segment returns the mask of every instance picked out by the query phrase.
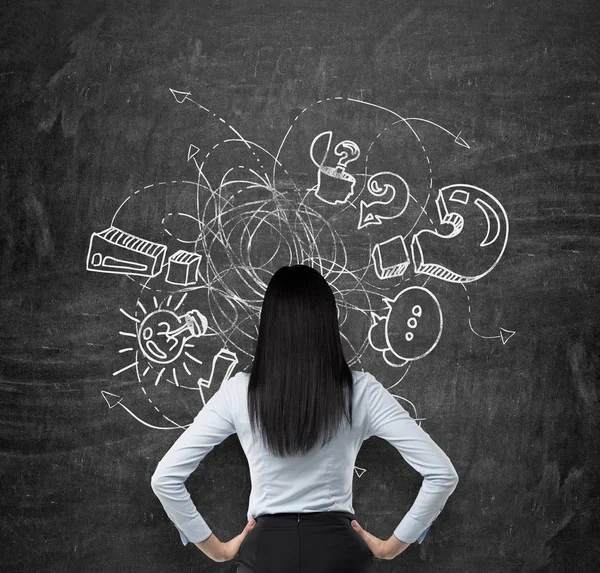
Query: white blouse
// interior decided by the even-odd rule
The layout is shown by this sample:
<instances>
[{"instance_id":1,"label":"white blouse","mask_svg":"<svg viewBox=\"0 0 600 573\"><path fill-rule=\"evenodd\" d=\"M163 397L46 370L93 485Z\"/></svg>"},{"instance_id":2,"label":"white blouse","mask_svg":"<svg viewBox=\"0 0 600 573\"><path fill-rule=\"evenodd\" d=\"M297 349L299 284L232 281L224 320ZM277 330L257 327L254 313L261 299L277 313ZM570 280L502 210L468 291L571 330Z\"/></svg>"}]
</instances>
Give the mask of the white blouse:
<instances>
[{"instance_id":1,"label":"white blouse","mask_svg":"<svg viewBox=\"0 0 600 573\"><path fill-rule=\"evenodd\" d=\"M183 543L205 541L211 534L211 530L193 503L184 483L200 462L212 449L230 435L236 432L248 460L251 479L251 490L247 515L248 520L263 514L338 511L354 512L352 505L352 485L356 457L363 441L372 436L377 436L390 442L408 463L425 478L416 499L393 532L398 539L407 543L422 541L431 524L441 511L458 482L458 476L449 458L388 391L370 373L353 371L353 423L350 429L346 423L326 446L313 448L308 454L282 458L274 456L252 435L247 407L248 373L241 372L224 382L160 461L152 477L151 485L169 517L178 529Z\"/></svg>"}]
</instances>

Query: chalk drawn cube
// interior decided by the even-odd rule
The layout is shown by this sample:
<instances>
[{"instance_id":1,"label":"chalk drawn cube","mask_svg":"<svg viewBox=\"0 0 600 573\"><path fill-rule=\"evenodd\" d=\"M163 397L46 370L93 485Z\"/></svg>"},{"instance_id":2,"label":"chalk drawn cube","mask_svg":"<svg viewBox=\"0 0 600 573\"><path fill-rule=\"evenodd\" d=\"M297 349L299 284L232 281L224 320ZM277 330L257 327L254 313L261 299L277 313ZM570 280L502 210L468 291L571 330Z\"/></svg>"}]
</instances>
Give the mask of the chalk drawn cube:
<instances>
[{"instance_id":1,"label":"chalk drawn cube","mask_svg":"<svg viewBox=\"0 0 600 573\"><path fill-rule=\"evenodd\" d=\"M171 284L178 285L187 286L195 284L198 276L199 264L202 258L201 254L191 253L183 250L179 250L168 258L168 271L166 281Z\"/></svg>"},{"instance_id":2,"label":"chalk drawn cube","mask_svg":"<svg viewBox=\"0 0 600 573\"><path fill-rule=\"evenodd\" d=\"M402 276L411 262L408 253L403 236L398 236L378 244L376 244L372 251L372 257L376 273L379 279L384 279Z\"/></svg>"}]
</instances>

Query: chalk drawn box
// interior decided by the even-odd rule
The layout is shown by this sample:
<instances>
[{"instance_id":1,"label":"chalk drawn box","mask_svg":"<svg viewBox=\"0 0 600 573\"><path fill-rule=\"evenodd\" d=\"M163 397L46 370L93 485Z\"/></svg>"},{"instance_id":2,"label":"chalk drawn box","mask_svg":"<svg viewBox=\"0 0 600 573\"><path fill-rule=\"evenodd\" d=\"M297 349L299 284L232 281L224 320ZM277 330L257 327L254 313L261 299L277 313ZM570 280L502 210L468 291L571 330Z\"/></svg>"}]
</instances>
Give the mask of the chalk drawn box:
<instances>
[{"instance_id":1,"label":"chalk drawn box","mask_svg":"<svg viewBox=\"0 0 600 573\"><path fill-rule=\"evenodd\" d=\"M373 248L372 257L376 274L380 279L395 278L403 275L410 263L408 252L404 240L403 236L397 236L378 244Z\"/></svg>"},{"instance_id":2,"label":"chalk drawn box","mask_svg":"<svg viewBox=\"0 0 600 573\"><path fill-rule=\"evenodd\" d=\"M169 257L168 270L166 281L171 284L178 285L188 286L196 283L198 274L199 264L202 258L199 254L187 252L188 251L180 250Z\"/></svg>"}]
</instances>

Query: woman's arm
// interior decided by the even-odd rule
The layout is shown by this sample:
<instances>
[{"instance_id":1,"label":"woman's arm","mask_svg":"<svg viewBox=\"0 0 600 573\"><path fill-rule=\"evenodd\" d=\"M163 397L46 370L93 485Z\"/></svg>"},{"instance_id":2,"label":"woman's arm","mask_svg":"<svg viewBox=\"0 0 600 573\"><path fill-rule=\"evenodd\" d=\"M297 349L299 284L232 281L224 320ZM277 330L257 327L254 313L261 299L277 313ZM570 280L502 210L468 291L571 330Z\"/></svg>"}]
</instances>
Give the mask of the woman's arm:
<instances>
[{"instance_id":1,"label":"woman's arm","mask_svg":"<svg viewBox=\"0 0 600 573\"><path fill-rule=\"evenodd\" d=\"M369 427L367 437L377 436L390 442L410 465L424 477L419 493L413 504L393 533L398 542L397 549L401 551L402 544L409 544L422 539L427 530L443 508L448 498L457 486L458 476L449 458L431 438L413 419L381 383L371 376L368 389ZM390 547L394 544L394 540L390 538Z\"/></svg>"},{"instance_id":2,"label":"woman's arm","mask_svg":"<svg viewBox=\"0 0 600 573\"><path fill-rule=\"evenodd\" d=\"M200 543L208 540L213 533L193 503L184 483L188 477L198 466L200 462L212 449L235 431L225 382L197 415L192 423L176 441L160 461L151 479L151 486L169 517L179 531L182 543L186 545L189 541Z\"/></svg>"}]
</instances>

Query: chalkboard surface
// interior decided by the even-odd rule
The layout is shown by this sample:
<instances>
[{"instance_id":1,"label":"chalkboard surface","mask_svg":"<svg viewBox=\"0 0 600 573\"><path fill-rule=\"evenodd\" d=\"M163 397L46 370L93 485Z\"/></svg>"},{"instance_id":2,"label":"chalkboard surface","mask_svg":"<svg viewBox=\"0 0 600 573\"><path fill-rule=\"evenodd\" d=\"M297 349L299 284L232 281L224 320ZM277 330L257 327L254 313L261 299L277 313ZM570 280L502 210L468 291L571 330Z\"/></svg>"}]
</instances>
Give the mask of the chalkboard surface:
<instances>
[{"instance_id":1,"label":"chalkboard surface","mask_svg":"<svg viewBox=\"0 0 600 573\"><path fill-rule=\"evenodd\" d=\"M329 279L336 296L346 355L354 369L371 371L450 455L461 483L422 545L414 545L394 561L378 561L377 571L553 573L596 570L600 562L600 500L599 327L600 150L599 11L596 1L331 1L25 1L5 5L0 18L0 192L1 343L0 348L0 566L6 572L236 571L234 563L215 564L191 545L185 548L150 488L150 477L162 455L227 376L250 367L264 286L278 266L300 262L314 265ZM421 481L389 444L375 437L365 443L356 460L353 509L364 528L387 539L414 499ZM247 461L235 435L210 453L187 484L206 521L223 541L237 535L245 525L250 482Z\"/></svg>"}]
</instances>

